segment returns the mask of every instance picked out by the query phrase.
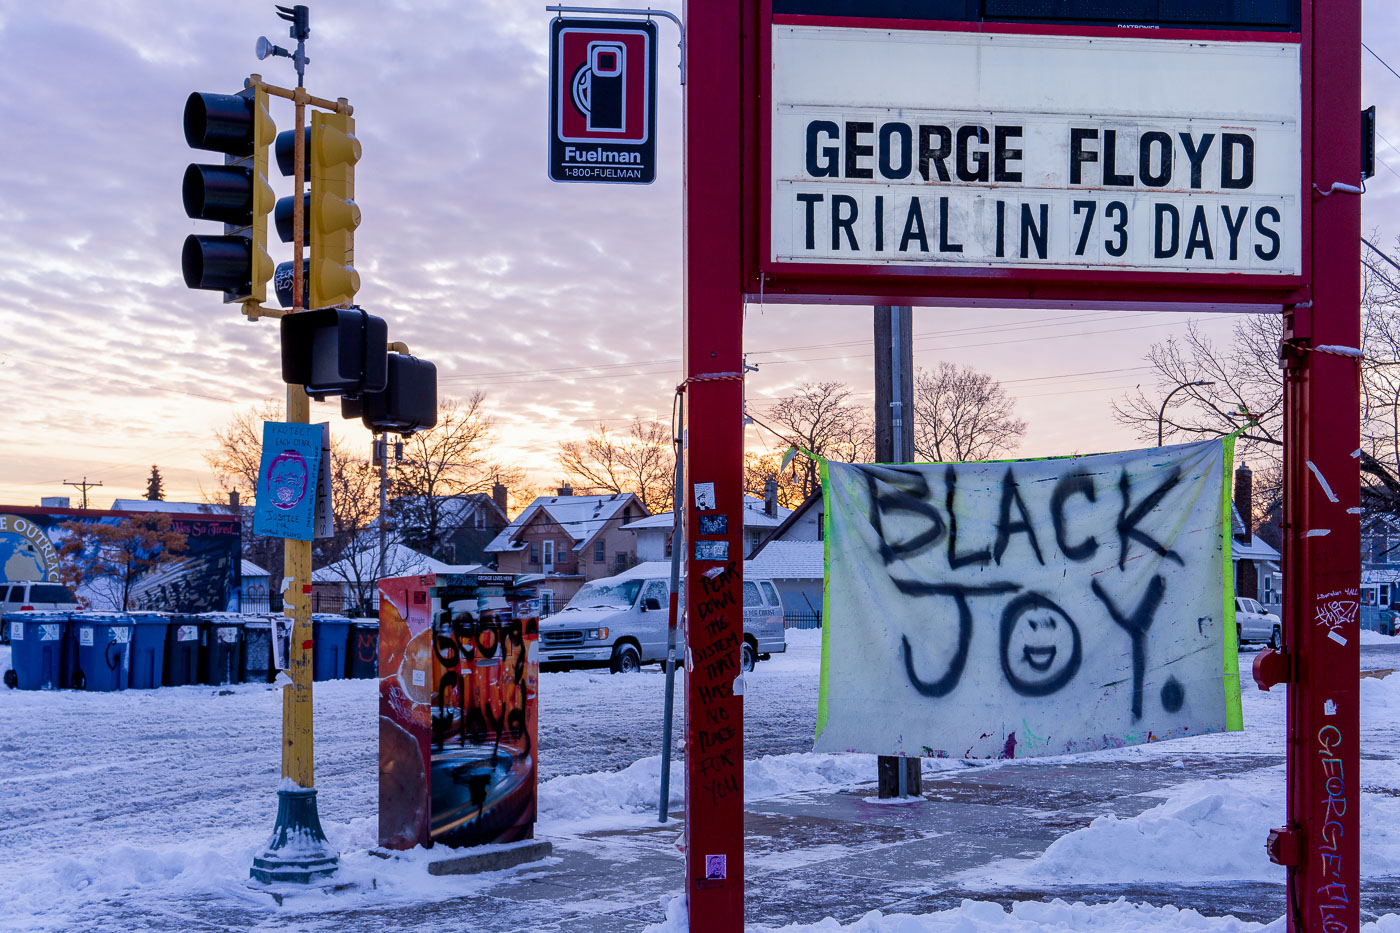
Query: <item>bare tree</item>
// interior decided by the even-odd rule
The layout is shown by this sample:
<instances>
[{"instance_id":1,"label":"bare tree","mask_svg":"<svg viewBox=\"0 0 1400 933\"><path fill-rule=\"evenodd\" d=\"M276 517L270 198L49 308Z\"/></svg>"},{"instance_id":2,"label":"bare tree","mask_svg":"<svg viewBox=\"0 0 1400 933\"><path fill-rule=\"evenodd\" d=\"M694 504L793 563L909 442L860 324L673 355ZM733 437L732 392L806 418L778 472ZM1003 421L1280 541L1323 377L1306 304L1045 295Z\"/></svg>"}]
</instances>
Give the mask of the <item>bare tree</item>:
<instances>
[{"instance_id":1,"label":"bare tree","mask_svg":"<svg viewBox=\"0 0 1400 933\"><path fill-rule=\"evenodd\" d=\"M803 384L794 394L780 397L765 417L786 442L822 458L846 462L873 460L873 423L867 407L850 401L852 392L846 384L835 381ZM820 489L820 480L816 464L805 458L797 465L802 499Z\"/></svg>"},{"instance_id":2,"label":"bare tree","mask_svg":"<svg viewBox=\"0 0 1400 933\"><path fill-rule=\"evenodd\" d=\"M1212 386L1189 386L1176 394L1161 420L1164 437L1186 439L1221 436L1248 424L1242 435L1243 455L1263 462L1263 468L1254 470L1255 518L1279 515L1282 494L1281 461L1283 438L1283 381L1278 359L1283 323L1278 315L1249 316L1234 328L1230 345L1218 347L1191 325L1184 340L1171 339L1153 346L1146 357L1155 375L1151 389L1139 388L1113 404L1116 421L1131 426L1142 440L1155 440L1162 400L1176 386L1197 381L1212 381ZM1361 448L1356 455L1363 475L1361 505L1369 513L1400 514L1400 367L1400 279L1385 259L1363 256Z\"/></svg>"},{"instance_id":3,"label":"bare tree","mask_svg":"<svg viewBox=\"0 0 1400 933\"><path fill-rule=\"evenodd\" d=\"M1014 416L1015 400L992 375L941 360L934 369L916 368L914 382L914 447L917 457L934 462L956 462L986 460L1013 451L1026 430L1026 422Z\"/></svg>"},{"instance_id":4,"label":"bare tree","mask_svg":"<svg viewBox=\"0 0 1400 933\"><path fill-rule=\"evenodd\" d=\"M1223 347L1208 339L1194 323L1190 323L1182 340L1171 337L1150 347L1146 360L1154 372L1150 389L1140 386L1112 404L1115 421L1130 426L1141 440L1156 442L1162 403L1169 393L1181 386L1161 418L1163 437L1184 440L1223 436L1254 420L1243 436L1246 451L1274 467L1279 464L1282 440L1282 374L1278 364L1278 345L1282 335L1282 319L1275 315L1254 315L1244 319L1233 328L1231 344ZM1208 381L1211 385L1191 385Z\"/></svg>"},{"instance_id":5,"label":"bare tree","mask_svg":"<svg viewBox=\"0 0 1400 933\"><path fill-rule=\"evenodd\" d=\"M620 437L609 432L605 423L599 423L593 433L582 440L565 441L559 444L558 460L566 480L581 492L602 493L634 493L644 507L654 514L672 509L675 464L674 449L670 428L662 422L637 418L630 425L626 434Z\"/></svg>"},{"instance_id":6,"label":"bare tree","mask_svg":"<svg viewBox=\"0 0 1400 933\"><path fill-rule=\"evenodd\" d=\"M475 493L489 493L496 481L511 487L524 483L523 469L505 466L489 457L495 437L495 423L485 410L486 393L479 391L462 400L444 398L440 405L436 427L415 434L404 440L404 452L393 473L392 486L395 499L391 504L392 518L405 545L436 557L445 553L446 538L452 533L451 520L460 509L454 498Z\"/></svg>"},{"instance_id":7,"label":"bare tree","mask_svg":"<svg viewBox=\"0 0 1400 933\"><path fill-rule=\"evenodd\" d=\"M786 470L781 469L780 457L776 454L760 454L753 451L745 451L743 465L743 489L746 494L760 498L765 498L768 479L774 479L777 485L777 502L779 506L793 510L804 501L803 478L800 467L791 466Z\"/></svg>"},{"instance_id":8,"label":"bare tree","mask_svg":"<svg viewBox=\"0 0 1400 933\"><path fill-rule=\"evenodd\" d=\"M220 493L208 498L213 509L233 511L227 507L230 493L236 492L240 498L242 556L269 571L274 579L280 579L283 562L282 539L253 535L251 507L256 499L260 463L264 421L281 421L283 410L282 403L274 400L263 400L238 413L223 427L214 430L214 445L202 455L218 481Z\"/></svg>"}]
</instances>

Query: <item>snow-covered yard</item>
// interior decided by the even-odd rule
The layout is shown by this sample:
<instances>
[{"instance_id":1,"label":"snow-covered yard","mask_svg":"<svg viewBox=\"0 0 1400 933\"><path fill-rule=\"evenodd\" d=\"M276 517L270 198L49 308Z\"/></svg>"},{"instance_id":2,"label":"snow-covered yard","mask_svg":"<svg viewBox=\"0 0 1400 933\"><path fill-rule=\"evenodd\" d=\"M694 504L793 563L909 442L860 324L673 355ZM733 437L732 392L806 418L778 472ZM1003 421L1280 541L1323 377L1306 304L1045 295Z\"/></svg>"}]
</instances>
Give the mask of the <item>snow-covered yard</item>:
<instances>
[{"instance_id":1,"label":"snow-covered yard","mask_svg":"<svg viewBox=\"0 0 1400 933\"><path fill-rule=\"evenodd\" d=\"M544 866L473 877L428 875L429 853L418 851L390 861L369 855L376 842L378 690L370 680L316 684L317 781L322 821L343 862L334 888L290 893L279 903L247 879L248 864L274 823L281 697L268 686L190 687L112 694L0 691L0 930L338 929L610 930L678 927L684 911L664 896L680 891L679 823L656 826L662 677L651 669L633 677L578 671L541 677L540 835L556 841L556 853ZM1076 886L1240 884L1272 893L1283 875L1263 854L1263 835L1282 820L1283 693L1244 690L1246 731L1059 759L983 763L925 762L925 801L895 807L873 804L874 757L811 753L820 633L793 631L790 653L759 665L746 692L746 795L751 804L749 917L791 931L850 929L859 931L1256 930L1259 922L1203 914L1261 915L1253 905L1180 901L1085 903ZM1400 884L1400 676L1363 679L1363 866L1368 885L1395 893ZM957 813L985 812L985 849L960 849L946 839ZM825 922L821 888L803 879L829 877L848 887ZM683 767L677 760L671 784L674 808L682 809ZM904 872L862 896L859 879ZM976 896L945 904L933 896L944 888ZM1377 921L1376 933L1400 933L1400 916ZM857 835L808 831L825 820ZM911 854L907 863L889 855L902 845ZM995 821L1042 825L1011 830ZM1246 684L1251 653L1240 663Z\"/></svg>"}]
</instances>

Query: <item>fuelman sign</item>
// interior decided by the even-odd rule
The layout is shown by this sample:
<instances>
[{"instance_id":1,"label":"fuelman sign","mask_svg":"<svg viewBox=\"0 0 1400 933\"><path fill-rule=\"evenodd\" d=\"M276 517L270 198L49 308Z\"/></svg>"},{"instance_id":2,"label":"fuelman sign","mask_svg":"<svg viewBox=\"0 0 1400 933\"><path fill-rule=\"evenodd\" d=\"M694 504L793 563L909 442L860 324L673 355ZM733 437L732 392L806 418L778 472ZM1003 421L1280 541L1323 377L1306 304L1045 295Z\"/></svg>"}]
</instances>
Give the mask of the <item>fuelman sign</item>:
<instances>
[{"instance_id":1,"label":"fuelman sign","mask_svg":"<svg viewBox=\"0 0 1400 933\"><path fill-rule=\"evenodd\" d=\"M801 263L1297 275L1301 273L1301 112L1299 44L1282 37L1276 42L860 28L774 24L772 33L771 160L771 261Z\"/></svg>"}]
</instances>

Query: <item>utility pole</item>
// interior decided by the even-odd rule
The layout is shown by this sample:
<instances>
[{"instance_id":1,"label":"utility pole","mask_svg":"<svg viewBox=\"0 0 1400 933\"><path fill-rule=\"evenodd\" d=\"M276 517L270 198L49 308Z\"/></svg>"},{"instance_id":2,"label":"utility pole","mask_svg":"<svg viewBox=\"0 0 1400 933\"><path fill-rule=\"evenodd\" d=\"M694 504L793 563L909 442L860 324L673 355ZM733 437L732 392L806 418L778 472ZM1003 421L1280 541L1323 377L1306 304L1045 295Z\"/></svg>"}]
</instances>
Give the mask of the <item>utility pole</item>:
<instances>
[{"instance_id":1,"label":"utility pole","mask_svg":"<svg viewBox=\"0 0 1400 933\"><path fill-rule=\"evenodd\" d=\"M385 555L387 544L387 510L388 466L387 434L381 434L373 442L374 456L380 469L379 510L378 521L379 543L376 582L384 577L385 565Z\"/></svg>"},{"instance_id":2,"label":"utility pole","mask_svg":"<svg viewBox=\"0 0 1400 933\"><path fill-rule=\"evenodd\" d=\"M913 387L912 338L912 308L907 306L876 306L874 310L875 420L875 460L884 463L908 463L914 460L912 401ZM921 758L880 755L878 759L878 794L880 798L921 796Z\"/></svg>"},{"instance_id":3,"label":"utility pole","mask_svg":"<svg viewBox=\"0 0 1400 933\"><path fill-rule=\"evenodd\" d=\"M88 507L88 497L87 492L89 488L99 487L104 484L101 482L87 482L85 475L81 482L67 481L63 481L64 485L72 486L76 488L80 488L82 492L82 507L85 511Z\"/></svg>"}]
</instances>

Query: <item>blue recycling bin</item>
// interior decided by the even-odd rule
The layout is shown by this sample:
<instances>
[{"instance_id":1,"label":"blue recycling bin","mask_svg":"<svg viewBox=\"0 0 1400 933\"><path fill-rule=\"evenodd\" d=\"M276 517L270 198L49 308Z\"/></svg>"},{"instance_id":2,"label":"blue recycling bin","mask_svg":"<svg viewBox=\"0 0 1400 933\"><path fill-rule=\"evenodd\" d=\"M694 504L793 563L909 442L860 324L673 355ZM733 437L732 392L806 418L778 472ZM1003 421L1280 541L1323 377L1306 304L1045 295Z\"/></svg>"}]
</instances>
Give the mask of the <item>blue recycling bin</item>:
<instances>
[{"instance_id":1,"label":"blue recycling bin","mask_svg":"<svg viewBox=\"0 0 1400 933\"><path fill-rule=\"evenodd\" d=\"M328 614L312 614L313 663L313 681L321 681L346 678L347 674L349 636L354 621L347 617Z\"/></svg>"},{"instance_id":2,"label":"blue recycling bin","mask_svg":"<svg viewBox=\"0 0 1400 933\"><path fill-rule=\"evenodd\" d=\"M208 626L205 621L193 614L174 614L170 616L163 661L163 682L165 686L184 686L198 683L201 675L200 662L201 658L202 632Z\"/></svg>"},{"instance_id":3,"label":"blue recycling bin","mask_svg":"<svg viewBox=\"0 0 1400 933\"><path fill-rule=\"evenodd\" d=\"M62 685L62 666L68 617L66 613L28 611L4 614L0 619L9 635L11 650L11 670L5 673L5 682L8 687L30 690L57 689Z\"/></svg>"},{"instance_id":4,"label":"blue recycling bin","mask_svg":"<svg viewBox=\"0 0 1400 933\"><path fill-rule=\"evenodd\" d=\"M202 669L201 683L218 686L240 683L243 671L244 617L234 613L222 613L212 612L201 614L200 618L205 622L202 632L204 640L201 663Z\"/></svg>"},{"instance_id":5,"label":"blue recycling bin","mask_svg":"<svg viewBox=\"0 0 1400 933\"><path fill-rule=\"evenodd\" d=\"M124 689L128 686L134 625L129 614L116 612L77 612L69 616L70 636L76 643L76 665L72 674L72 686L76 689L91 691L114 691Z\"/></svg>"},{"instance_id":6,"label":"blue recycling bin","mask_svg":"<svg viewBox=\"0 0 1400 933\"><path fill-rule=\"evenodd\" d=\"M153 689L161 686L163 678L165 646L171 617L165 614L153 612L137 612L131 614L133 629L131 645L128 687L135 689Z\"/></svg>"}]
</instances>

